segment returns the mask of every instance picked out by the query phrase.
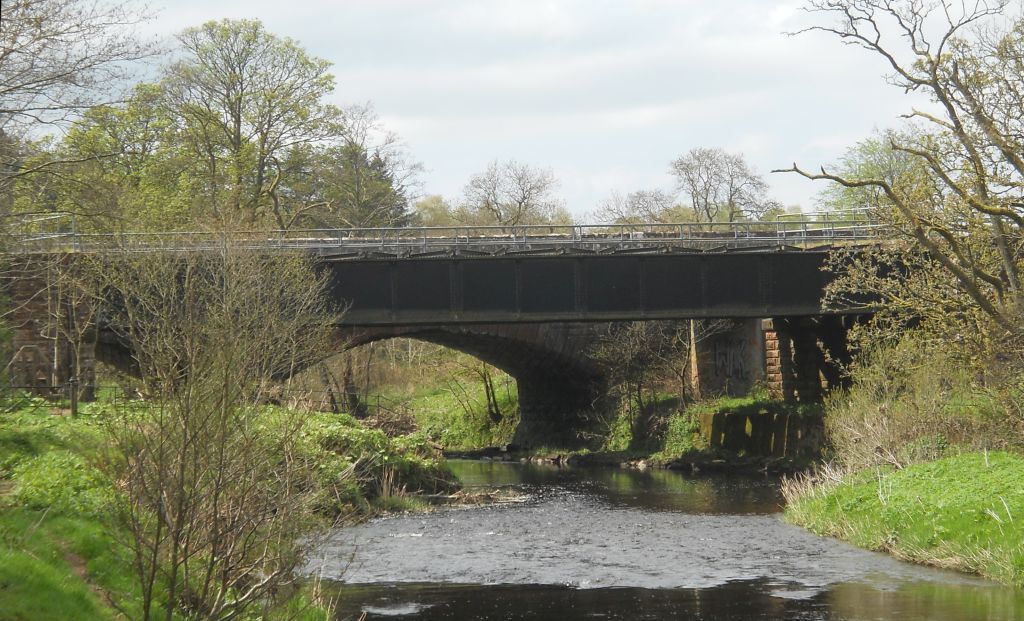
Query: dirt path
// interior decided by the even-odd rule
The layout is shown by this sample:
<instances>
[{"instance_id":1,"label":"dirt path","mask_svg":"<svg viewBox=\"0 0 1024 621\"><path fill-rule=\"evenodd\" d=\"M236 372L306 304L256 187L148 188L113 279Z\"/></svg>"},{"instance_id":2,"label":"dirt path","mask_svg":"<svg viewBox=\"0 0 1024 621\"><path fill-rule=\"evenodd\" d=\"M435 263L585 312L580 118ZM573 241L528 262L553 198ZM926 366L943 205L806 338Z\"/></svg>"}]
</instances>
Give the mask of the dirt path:
<instances>
[{"instance_id":1,"label":"dirt path","mask_svg":"<svg viewBox=\"0 0 1024 621\"><path fill-rule=\"evenodd\" d=\"M117 612L118 608L114 604L113 599L108 591L94 582L89 574L86 560L71 550L65 542L61 542L61 546L64 558L71 568L74 573L85 583L97 598L112 610Z\"/></svg>"}]
</instances>

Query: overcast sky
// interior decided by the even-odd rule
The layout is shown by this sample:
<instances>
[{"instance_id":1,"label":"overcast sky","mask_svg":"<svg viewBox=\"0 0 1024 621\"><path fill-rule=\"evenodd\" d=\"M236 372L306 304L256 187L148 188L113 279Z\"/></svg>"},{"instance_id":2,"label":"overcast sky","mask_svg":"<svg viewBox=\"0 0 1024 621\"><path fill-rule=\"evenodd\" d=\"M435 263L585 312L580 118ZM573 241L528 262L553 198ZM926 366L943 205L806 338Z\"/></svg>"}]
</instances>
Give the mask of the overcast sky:
<instances>
[{"instance_id":1,"label":"overcast sky","mask_svg":"<svg viewBox=\"0 0 1024 621\"><path fill-rule=\"evenodd\" d=\"M359 0L176 0L162 9L152 27L169 37L183 28L218 18L259 18L270 32L295 39L311 53L332 62L337 84L334 102L341 105L371 102L387 127L402 136L412 156L424 165L423 191L457 199L468 177L495 159L513 159L551 169L560 181L559 191L572 213L581 218L612 192L673 187L668 163L695 146L719 147L742 154L769 181L775 199L810 210L821 185L791 175L769 174L768 170L797 162L808 168L835 161L847 147L869 136L875 128L892 127L911 104L904 94L884 81L885 68L878 59L819 34L786 37L808 19L797 1L747 0Z\"/></svg>"}]
</instances>

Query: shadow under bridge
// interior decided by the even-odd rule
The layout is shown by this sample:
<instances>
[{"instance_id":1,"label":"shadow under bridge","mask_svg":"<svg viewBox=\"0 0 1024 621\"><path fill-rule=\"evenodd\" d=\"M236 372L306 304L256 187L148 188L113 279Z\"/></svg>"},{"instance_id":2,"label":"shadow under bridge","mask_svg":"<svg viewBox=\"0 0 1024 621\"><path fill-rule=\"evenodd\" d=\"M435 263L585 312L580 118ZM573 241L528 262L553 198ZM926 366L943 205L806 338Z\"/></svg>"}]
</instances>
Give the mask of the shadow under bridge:
<instances>
[{"instance_id":1,"label":"shadow under bridge","mask_svg":"<svg viewBox=\"0 0 1024 621\"><path fill-rule=\"evenodd\" d=\"M519 399L520 419L513 443L520 446L529 446L544 442L559 444L579 443L578 432L588 425L588 417L596 408L605 391L604 372L586 353L602 328L601 324L566 323L522 324L483 324L463 326L343 327L340 335L347 349L389 338L411 338L447 347L470 355L507 373L517 381Z\"/></svg>"}]
</instances>

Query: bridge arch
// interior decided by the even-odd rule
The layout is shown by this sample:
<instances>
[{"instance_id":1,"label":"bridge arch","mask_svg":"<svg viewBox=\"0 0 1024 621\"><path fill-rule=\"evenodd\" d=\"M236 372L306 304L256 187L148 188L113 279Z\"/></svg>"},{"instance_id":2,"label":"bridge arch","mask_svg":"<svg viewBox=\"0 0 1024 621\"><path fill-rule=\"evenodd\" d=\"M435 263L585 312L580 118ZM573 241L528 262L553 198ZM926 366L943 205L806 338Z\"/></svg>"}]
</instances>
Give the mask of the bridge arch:
<instances>
[{"instance_id":1,"label":"bridge arch","mask_svg":"<svg viewBox=\"0 0 1024 621\"><path fill-rule=\"evenodd\" d=\"M512 443L523 447L543 443L570 445L579 442L578 432L588 424L588 415L600 407L605 385L604 372L586 353L599 327L594 324L565 323L561 324L489 324L469 326L420 326L369 328L349 327L340 329L339 349L347 349L391 338L409 338L428 342L463 352L506 372L517 381L521 419Z\"/></svg>"}]
</instances>

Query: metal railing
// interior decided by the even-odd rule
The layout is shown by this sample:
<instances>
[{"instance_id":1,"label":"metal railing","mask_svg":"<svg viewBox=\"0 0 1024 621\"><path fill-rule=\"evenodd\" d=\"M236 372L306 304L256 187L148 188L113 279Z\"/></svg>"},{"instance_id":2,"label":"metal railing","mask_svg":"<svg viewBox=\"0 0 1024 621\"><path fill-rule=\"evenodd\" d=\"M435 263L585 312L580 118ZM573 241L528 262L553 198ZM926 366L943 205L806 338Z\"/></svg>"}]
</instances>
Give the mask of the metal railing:
<instances>
[{"instance_id":1,"label":"metal railing","mask_svg":"<svg viewBox=\"0 0 1024 621\"><path fill-rule=\"evenodd\" d=\"M536 225L321 229L297 229L274 231L205 232L201 231L98 234L71 232L32 232L13 236L12 250L19 252L95 252L114 249L132 251L180 251L213 250L225 247L265 250L303 250L327 254L359 253L424 254L464 250L488 253L505 252L574 250L603 251L673 248L698 250L725 249L765 246L821 246L880 239L887 235L889 228L867 217L808 218L726 223L672 223Z\"/></svg>"}]
</instances>

